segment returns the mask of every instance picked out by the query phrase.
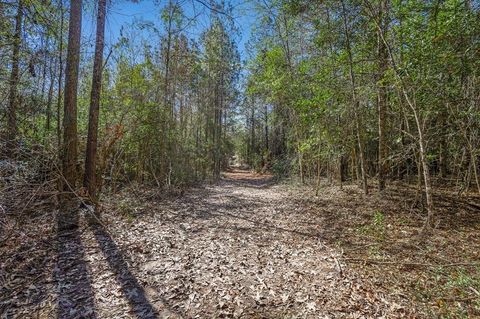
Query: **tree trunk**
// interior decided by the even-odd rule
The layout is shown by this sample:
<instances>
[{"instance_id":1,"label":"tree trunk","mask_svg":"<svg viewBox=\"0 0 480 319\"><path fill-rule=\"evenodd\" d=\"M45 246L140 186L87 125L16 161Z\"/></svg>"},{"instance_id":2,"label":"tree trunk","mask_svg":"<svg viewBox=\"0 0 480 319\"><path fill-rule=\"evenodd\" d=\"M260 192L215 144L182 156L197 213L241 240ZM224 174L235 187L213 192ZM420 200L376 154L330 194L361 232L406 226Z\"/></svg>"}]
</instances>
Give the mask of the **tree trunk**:
<instances>
[{"instance_id":1,"label":"tree trunk","mask_svg":"<svg viewBox=\"0 0 480 319\"><path fill-rule=\"evenodd\" d=\"M252 97L252 102L250 118L250 126L251 126L250 137L249 150L250 148L249 161L251 166L252 164L252 167L254 163L255 145L255 101Z\"/></svg>"},{"instance_id":2,"label":"tree trunk","mask_svg":"<svg viewBox=\"0 0 480 319\"><path fill-rule=\"evenodd\" d=\"M319 191L321 182L321 162L319 157L317 160L317 176L315 192L315 196L317 196L319 195Z\"/></svg>"},{"instance_id":3,"label":"tree trunk","mask_svg":"<svg viewBox=\"0 0 480 319\"><path fill-rule=\"evenodd\" d=\"M379 68L378 89L378 132L379 136L378 147L378 186L380 193L385 189L386 179L386 175L388 170L386 161L387 155L386 130L387 97L387 89L385 83L383 83L388 65L388 56L385 44L382 40L381 34L378 34L378 64ZM382 29L383 34L387 33L388 23L388 0L381 0L379 7L379 23Z\"/></svg>"},{"instance_id":4,"label":"tree trunk","mask_svg":"<svg viewBox=\"0 0 480 319\"><path fill-rule=\"evenodd\" d=\"M50 60L50 79L48 92L47 99L47 105L46 110L47 114L46 115L45 132L45 136L48 136L51 128L51 121L52 103L53 95L54 83L55 77L54 79L54 74L55 68L53 67L54 61L53 56Z\"/></svg>"},{"instance_id":5,"label":"tree trunk","mask_svg":"<svg viewBox=\"0 0 480 319\"><path fill-rule=\"evenodd\" d=\"M106 4L106 0L98 0L98 6L96 39L92 83L90 107L89 114L88 134L86 154L84 178L83 184L87 189L89 197L96 203L97 197L96 170L96 162L97 144L98 132L99 112L102 83L103 55L104 47L104 34L105 26Z\"/></svg>"},{"instance_id":6,"label":"tree trunk","mask_svg":"<svg viewBox=\"0 0 480 319\"><path fill-rule=\"evenodd\" d=\"M60 20L59 43L58 61L59 69L58 82L57 105L56 115L57 117L57 143L59 150L61 145L61 110L62 96L63 66L63 37L64 19L63 4L63 0L60 3Z\"/></svg>"},{"instance_id":7,"label":"tree trunk","mask_svg":"<svg viewBox=\"0 0 480 319\"><path fill-rule=\"evenodd\" d=\"M265 135L265 150L267 151L267 155L269 151L269 136L268 118L268 106L269 105L265 104L265 131L264 129Z\"/></svg>"},{"instance_id":8,"label":"tree trunk","mask_svg":"<svg viewBox=\"0 0 480 319\"><path fill-rule=\"evenodd\" d=\"M343 19L344 29L346 41L346 48L348 56L349 62L349 71L350 75L353 105L357 140L359 151L359 156L362 179L362 187L365 193L368 194L368 184L366 172L364 152L364 145L361 131L362 127L360 119L360 115L358 111L360 104L357 97L355 76L353 68L353 58L351 49L350 36L350 32L348 26L347 19L347 15L345 7L344 1L342 0L342 5Z\"/></svg>"},{"instance_id":9,"label":"tree trunk","mask_svg":"<svg viewBox=\"0 0 480 319\"><path fill-rule=\"evenodd\" d=\"M75 188L76 184L77 174L76 166L78 141L77 130L77 98L78 80L79 64L82 14L82 0L70 0L70 18L67 57L65 86L63 132L63 174L65 179L64 190L68 192Z\"/></svg>"},{"instance_id":10,"label":"tree trunk","mask_svg":"<svg viewBox=\"0 0 480 319\"><path fill-rule=\"evenodd\" d=\"M426 155L425 142L422 128L420 119L416 110L412 108L413 109L419 136L418 135L419 140L420 160L422 165L426 198L427 208L427 218L424 225L423 233L427 232L432 227L433 223L433 210L434 208L433 203L431 181L430 176L430 172Z\"/></svg>"},{"instance_id":11,"label":"tree trunk","mask_svg":"<svg viewBox=\"0 0 480 319\"><path fill-rule=\"evenodd\" d=\"M393 70L396 78L400 84L401 88L401 92L404 97L407 104L413 113L418 133L418 140L420 155L420 161L422 166L427 206L427 216L422 232L422 236L430 230L433 223L434 209L430 172L426 155L426 149L425 147L426 143L424 137L424 130L422 125L422 121L416 107L416 102L414 98L413 101L407 91L404 79L400 74L396 64L395 58L385 36L381 27L376 20L375 21L380 37L384 44L391 61ZM363 2L367 4L367 8L372 8L367 0ZM413 97L415 97L415 93L413 93ZM372 12L369 13L373 16Z\"/></svg>"},{"instance_id":12,"label":"tree trunk","mask_svg":"<svg viewBox=\"0 0 480 319\"><path fill-rule=\"evenodd\" d=\"M7 116L7 136L6 153L7 157L11 158L15 156L17 151L17 120L16 116L18 104L18 85L20 77L19 70L19 65L22 27L23 9L23 0L19 0L15 21L15 30L13 42L12 59L12 65L10 78L9 97Z\"/></svg>"},{"instance_id":13,"label":"tree trunk","mask_svg":"<svg viewBox=\"0 0 480 319\"><path fill-rule=\"evenodd\" d=\"M339 155L337 161L338 159L338 180L340 188L341 189L343 189L344 175L344 162L343 155Z\"/></svg>"},{"instance_id":14,"label":"tree trunk","mask_svg":"<svg viewBox=\"0 0 480 319\"><path fill-rule=\"evenodd\" d=\"M165 142L165 167L162 171L162 175L165 174L165 178L168 183L171 165L171 153L173 141L170 132L172 128L174 106L171 91L171 87L172 85L170 80L171 66L172 37L173 30L174 8L171 0L168 4L168 18L167 37L165 63L164 93L163 103L165 109L164 118L164 127L162 131L164 135L162 138Z\"/></svg>"},{"instance_id":15,"label":"tree trunk","mask_svg":"<svg viewBox=\"0 0 480 319\"><path fill-rule=\"evenodd\" d=\"M301 150L299 149L298 148L298 152L299 168L300 180L302 184L305 184L304 170L303 163L303 154Z\"/></svg>"},{"instance_id":16,"label":"tree trunk","mask_svg":"<svg viewBox=\"0 0 480 319\"><path fill-rule=\"evenodd\" d=\"M476 155L472 150L471 155L471 161L472 163L474 176L477 188L478 194L480 194L480 181L477 166Z\"/></svg>"}]
</instances>

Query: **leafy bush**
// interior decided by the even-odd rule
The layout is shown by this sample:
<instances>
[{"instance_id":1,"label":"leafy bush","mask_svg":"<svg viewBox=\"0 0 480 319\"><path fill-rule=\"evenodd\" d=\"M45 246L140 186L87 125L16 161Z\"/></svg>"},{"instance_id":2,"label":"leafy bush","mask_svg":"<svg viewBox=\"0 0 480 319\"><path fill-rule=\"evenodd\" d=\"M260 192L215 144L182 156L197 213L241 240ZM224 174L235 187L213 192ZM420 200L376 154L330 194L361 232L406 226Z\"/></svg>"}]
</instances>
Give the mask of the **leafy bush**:
<instances>
[{"instance_id":1,"label":"leafy bush","mask_svg":"<svg viewBox=\"0 0 480 319\"><path fill-rule=\"evenodd\" d=\"M290 159L285 157L283 158L278 158L273 160L272 165L272 173L277 176L280 177L288 177L290 173L291 171L292 173L292 163Z\"/></svg>"}]
</instances>

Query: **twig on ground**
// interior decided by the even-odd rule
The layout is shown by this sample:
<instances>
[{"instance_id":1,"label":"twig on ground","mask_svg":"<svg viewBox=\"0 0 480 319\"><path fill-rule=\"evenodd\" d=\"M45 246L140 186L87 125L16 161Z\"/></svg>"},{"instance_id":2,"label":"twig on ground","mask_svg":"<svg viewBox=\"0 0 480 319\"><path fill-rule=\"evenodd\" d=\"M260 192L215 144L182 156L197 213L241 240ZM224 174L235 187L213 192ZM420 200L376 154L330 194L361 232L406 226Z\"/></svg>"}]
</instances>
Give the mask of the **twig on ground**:
<instances>
[{"instance_id":1,"label":"twig on ground","mask_svg":"<svg viewBox=\"0 0 480 319\"><path fill-rule=\"evenodd\" d=\"M337 270L339 273L340 277L343 277L343 270L340 263L336 257L334 256L333 256L337 269Z\"/></svg>"},{"instance_id":2,"label":"twig on ground","mask_svg":"<svg viewBox=\"0 0 480 319\"><path fill-rule=\"evenodd\" d=\"M459 266L473 267L480 266L480 263L461 263L439 264L433 264L413 262L386 261L382 260L369 259L355 258L341 258L345 261L360 262L366 263L381 264L387 265L408 266L431 267L461 267Z\"/></svg>"}]
</instances>

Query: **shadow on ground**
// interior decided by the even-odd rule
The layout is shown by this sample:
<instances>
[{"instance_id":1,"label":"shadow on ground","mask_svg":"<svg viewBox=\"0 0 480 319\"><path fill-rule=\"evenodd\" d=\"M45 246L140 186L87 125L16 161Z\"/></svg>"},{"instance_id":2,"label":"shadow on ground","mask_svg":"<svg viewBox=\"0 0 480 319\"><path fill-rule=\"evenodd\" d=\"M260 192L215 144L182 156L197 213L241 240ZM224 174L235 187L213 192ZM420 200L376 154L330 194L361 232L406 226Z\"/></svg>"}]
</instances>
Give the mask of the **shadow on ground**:
<instances>
[{"instance_id":1,"label":"shadow on ground","mask_svg":"<svg viewBox=\"0 0 480 319\"><path fill-rule=\"evenodd\" d=\"M57 284L57 318L61 319L74 318L98 318L95 306L95 299L92 287L92 279L87 266L85 252L80 233L80 214L78 210L71 214L58 219L57 252L58 258L54 273L54 277ZM128 302L132 312L135 317L144 319L159 318L159 313L146 297L145 290L129 268L122 252L106 229L92 218L87 218L89 227L93 233L99 247L109 266L115 275L115 279L120 285L123 296Z\"/></svg>"},{"instance_id":2,"label":"shadow on ground","mask_svg":"<svg viewBox=\"0 0 480 319\"><path fill-rule=\"evenodd\" d=\"M57 318L61 319L74 318L97 318L96 313L94 299L94 294L92 289L90 277L85 259L85 254L78 226L79 220L79 211L77 210L70 214L65 214L57 219L58 230L57 241L57 263L54 274L57 284L57 303L58 307L57 312Z\"/></svg>"},{"instance_id":3,"label":"shadow on ground","mask_svg":"<svg viewBox=\"0 0 480 319\"><path fill-rule=\"evenodd\" d=\"M273 186L275 183L275 178L273 175L265 174L253 174L247 171L235 169L222 173L222 182L233 187L237 187L238 186L242 187L261 188L267 188Z\"/></svg>"},{"instance_id":4,"label":"shadow on ground","mask_svg":"<svg viewBox=\"0 0 480 319\"><path fill-rule=\"evenodd\" d=\"M154 318L158 318L158 313L150 303L145 294L145 290L140 284L137 279L130 270L121 251L106 229L101 225L90 219L89 223L90 227L93 232L101 250L109 265L115 274L116 279L120 285L124 296L128 301L133 312L137 318L147 319Z\"/></svg>"}]
</instances>

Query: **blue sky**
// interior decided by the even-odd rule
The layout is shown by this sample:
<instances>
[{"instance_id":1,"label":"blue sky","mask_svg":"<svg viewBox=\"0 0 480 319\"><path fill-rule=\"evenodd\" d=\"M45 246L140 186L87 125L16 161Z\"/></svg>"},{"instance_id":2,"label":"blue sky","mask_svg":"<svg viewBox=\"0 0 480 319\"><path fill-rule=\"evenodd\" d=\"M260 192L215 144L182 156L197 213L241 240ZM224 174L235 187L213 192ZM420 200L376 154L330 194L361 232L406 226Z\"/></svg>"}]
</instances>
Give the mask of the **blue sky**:
<instances>
[{"instance_id":1,"label":"blue sky","mask_svg":"<svg viewBox=\"0 0 480 319\"><path fill-rule=\"evenodd\" d=\"M162 32L164 31L160 17L160 9L166 5L168 0L155 1L153 0L142 0L136 3L126 0L112 0L108 8L105 37L107 47L117 42L120 35L120 30L122 26L128 25L135 21L141 20L151 22ZM238 34L233 35L237 43L241 56L243 61L246 57L246 50L245 46L250 37L251 29L256 20L256 16L251 0L229 0L233 8L232 16L239 31ZM191 18L198 15L194 25L187 29L185 32L189 38L197 39L200 34L208 25L210 10L195 0L177 0L181 5L187 17ZM84 41L92 45L88 52L93 52L93 48L95 29L94 8L90 5L85 8L82 33ZM208 0L202 1L208 3ZM159 40L151 38L155 41Z\"/></svg>"}]
</instances>

